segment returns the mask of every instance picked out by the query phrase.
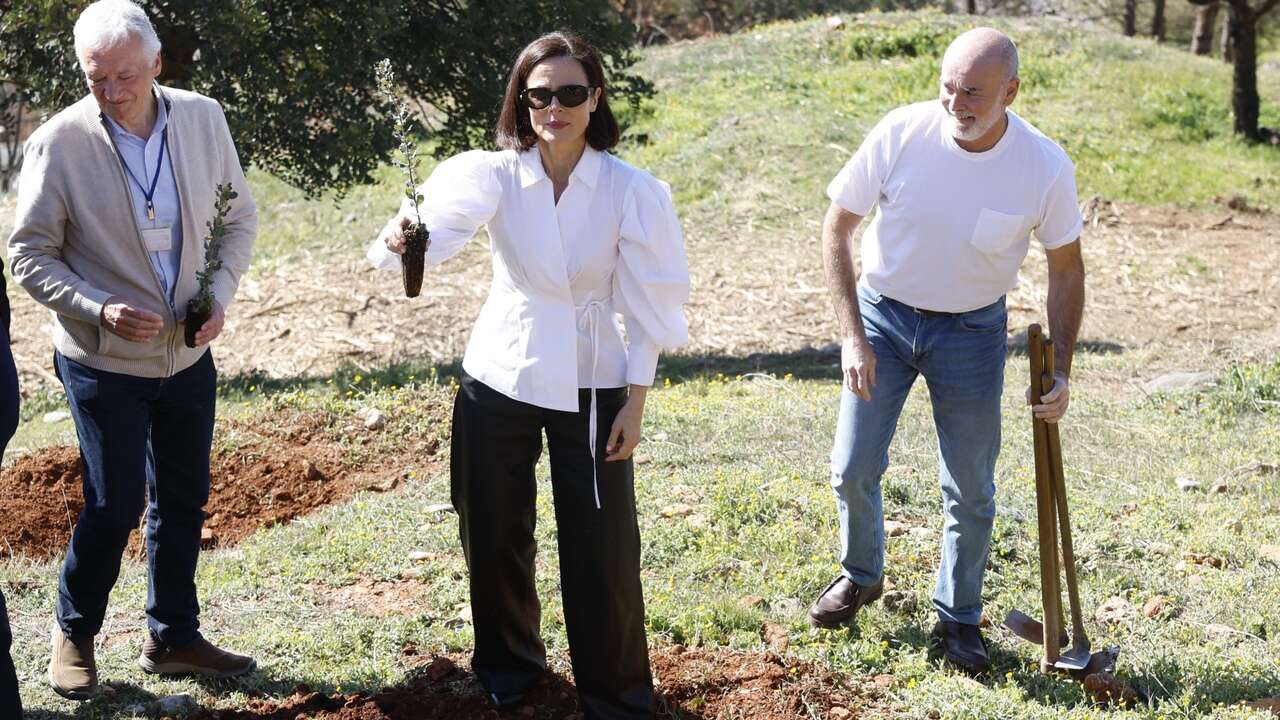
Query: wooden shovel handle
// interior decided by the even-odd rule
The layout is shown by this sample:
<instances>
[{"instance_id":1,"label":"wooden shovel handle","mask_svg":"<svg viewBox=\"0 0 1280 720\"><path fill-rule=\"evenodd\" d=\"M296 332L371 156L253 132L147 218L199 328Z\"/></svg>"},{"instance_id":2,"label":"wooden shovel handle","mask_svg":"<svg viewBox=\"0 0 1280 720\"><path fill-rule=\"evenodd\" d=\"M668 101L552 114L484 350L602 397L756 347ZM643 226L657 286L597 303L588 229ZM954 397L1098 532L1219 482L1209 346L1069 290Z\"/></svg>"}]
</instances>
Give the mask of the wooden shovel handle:
<instances>
[{"instance_id":1,"label":"wooden shovel handle","mask_svg":"<svg viewBox=\"0 0 1280 720\"><path fill-rule=\"evenodd\" d=\"M1046 423L1036 418L1032 412L1037 506L1037 514L1042 602L1044 611L1042 669L1047 671L1059 658L1059 639L1062 632L1061 596L1058 584L1058 559L1056 529L1056 503L1050 475ZM1043 334L1039 324L1032 324L1028 330L1028 352L1030 363L1030 386L1034 392L1041 388L1044 369Z\"/></svg>"},{"instance_id":2,"label":"wooden shovel handle","mask_svg":"<svg viewBox=\"0 0 1280 720\"><path fill-rule=\"evenodd\" d=\"M1083 623L1072 537L1059 431L1057 424L1046 423L1048 465L1060 528L1062 552L1062 563L1065 571L1072 624L1073 642L1087 642ZM1042 376L1042 395L1051 392L1055 382L1052 340L1045 338L1043 346L1045 371Z\"/></svg>"}]
</instances>

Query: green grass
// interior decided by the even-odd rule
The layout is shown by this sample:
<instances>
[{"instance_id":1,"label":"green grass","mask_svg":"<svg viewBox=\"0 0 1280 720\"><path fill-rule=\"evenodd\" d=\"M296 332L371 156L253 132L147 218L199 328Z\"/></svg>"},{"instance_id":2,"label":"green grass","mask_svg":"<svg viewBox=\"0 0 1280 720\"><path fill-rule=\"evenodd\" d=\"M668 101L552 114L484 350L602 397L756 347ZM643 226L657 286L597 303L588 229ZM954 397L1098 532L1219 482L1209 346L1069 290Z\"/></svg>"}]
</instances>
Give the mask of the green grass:
<instances>
[{"instance_id":1,"label":"green grass","mask_svg":"<svg viewBox=\"0 0 1280 720\"><path fill-rule=\"evenodd\" d=\"M887 573L920 601L916 612L899 616L874 606L847 632L808 630L801 611L836 571L836 520L825 467L838 401L838 384L815 365L806 381L785 376L785 364L759 375L683 374L677 366L660 372L676 381L652 392L637 484L644 548L644 575L651 642L761 648L761 624L774 621L789 630L792 652L846 674L894 674L893 696L904 717L1100 717L1075 686L1038 675L1034 650L994 630L995 679L981 686L935 668L924 649L940 522L935 443L926 393L919 386L908 401L884 484L887 513L910 518L932 531L888 540ZM1121 645L1121 668L1153 701L1130 717L1245 717L1231 705L1280 692L1280 607L1271 601L1280 591L1277 568L1258 554L1260 546L1280 544L1279 476L1235 477L1234 468L1280 458L1280 426L1274 406L1236 402L1232 397L1266 397L1270 366L1241 365L1194 398L1105 392L1106 381L1134 369L1126 355L1084 355L1077 360L1077 390L1063 439L1086 613L1096 645ZM258 655L263 671L245 683L209 688L187 680L161 681L143 676L133 665L138 633L108 644L102 659L105 677L137 685L115 701L94 704L77 717L110 717L150 694L190 692L204 703L241 704L250 690L284 695L297 683L344 690L392 684L406 677L400 648L409 643L430 652L466 650L471 640L469 627L448 622L468 598L454 515L426 512L427 505L448 502L448 479L442 473L388 494L368 494L287 526L265 530L241 546L204 554L199 573L205 627L215 639ZM997 618L1012 607L1036 612L1038 589L1029 427L1018 401L1023 360L1010 362L1005 400L1005 444L997 472L999 510L985 592L988 614ZM406 432L445 432L423 420L448 401L451 380L427 380L412 390L391 388L383 375L352 372L343 380L304 387L226 389L258 395L250 407L319 408L341 415L368 403L407 414ZM11 563L0 567L18 634L15 650L27 701L45 719L73 708L42 688L48 614L56 591L55 563ZM539 586L545 605L543 630L555 661L563 670L566 647L557 578L554 521L544 460L538 506ZM326 590L364 579L409 578L422 587L422 602L386 618L326 606ZM1117 594L1138 606L1155 593L1171 596L1182 613L1173 619L1135 620L1105 629L1092 621L1092 607ZM115 635L141 628L145 585L142 567L129 563L113 596L108 631ZM1208 484L1225 475L1231 490L1222 495L1180 492L1173 481L1182 475ZM1222 570L1182 563L1188 553L1210 553L1225 561ZM692 506L692 515L662 517L676 502ZM409 559L413 550L434 554L424 563ZM739 602L748 595L764 599L757 608Z\"/></svg>"}]
</instances>

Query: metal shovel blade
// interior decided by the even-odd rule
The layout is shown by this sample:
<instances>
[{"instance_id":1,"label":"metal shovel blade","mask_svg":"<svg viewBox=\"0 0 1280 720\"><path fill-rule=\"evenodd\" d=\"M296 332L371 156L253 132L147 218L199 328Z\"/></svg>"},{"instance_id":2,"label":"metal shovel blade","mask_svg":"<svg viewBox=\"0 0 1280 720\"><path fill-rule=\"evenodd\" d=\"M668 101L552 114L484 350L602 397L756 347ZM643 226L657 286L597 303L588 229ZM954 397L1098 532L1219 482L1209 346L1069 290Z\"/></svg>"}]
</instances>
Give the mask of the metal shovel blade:
<instances>
[{"instance_id":1,"label":"metal shovel blade","mask_svg":"<svg viewBox=\"0 0 1280 720\"><path fill-rule=\"evenodd\" d=\"M1006 616L1003 625L1021 639L1038 645L1043 643L1043 637L1044 629L1042 623L1014 608ZM1061 637L1059 643L1060 647L1068 645L1069 639L1064 633Z\"/></svg>"},{"instance_id":2,"label":"metal shovel blade","mask_svg":"<svg viewBox=\"0 0 1280 720\"><path fill-rule=\"evenodd\" d=\"M1088 666L1092 658L1091 650L1088 644L1082 644L1071 648L1061 653L1058 659L1054 664L1057 668L1065 670L1081 670Z\"/></svg>"}]
</instances>

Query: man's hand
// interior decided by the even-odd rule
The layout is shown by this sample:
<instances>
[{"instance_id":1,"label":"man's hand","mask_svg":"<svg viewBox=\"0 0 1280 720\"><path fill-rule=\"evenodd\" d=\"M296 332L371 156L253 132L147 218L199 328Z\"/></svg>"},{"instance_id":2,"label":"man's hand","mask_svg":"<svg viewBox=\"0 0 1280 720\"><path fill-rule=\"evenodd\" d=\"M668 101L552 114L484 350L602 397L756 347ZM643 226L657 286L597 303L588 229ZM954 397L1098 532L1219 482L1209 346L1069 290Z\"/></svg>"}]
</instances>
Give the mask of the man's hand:
<instances>
[{"instance_id":1,"label":"man's hand","mask_svg":"<svg viewBox=\"0 0 1280 720\"><path fill-rule=\"evenodd\" d=\"M1061 373L1054 373L1054 385L1050 392L1040 397L1040 404L1035 404L1032 400L1032 390L1028 388L1027 395L1028 404L1032 406L1034 416L1049 423L1056 423L1066 414L1070 401L1069 378Z\"/></svg>"},{"instance_id":2,"label":"man's hand","mask_svg":"<svg viewBox=\"0 0 1280 720\"><path fill-rule=\"evenodd\" d=\"M223 328L225 320L225 312L220 303L214 301L211 308L210 316L196 333L195 338L195 343L197 347L205 345L211 342L219 336Z\"/></svg>"},{"instance_id":3,"label":"man's hand","mask_svg":"<svg viewBox=\"0 0 1280 720\"><path fill-rule=\"evenodd\" d=\"M841 363L845 384L864 401L870 401L871 388L876 384L875 368L876 360L872 347L865 337L845 337L842 344Z\"/></svg>"},{"instance_id":4,"label":"man's hand","mask_svg":"<svg viewBox=\"0 0 1280 720\"><path fill-rule=\"evenodd\" d=\"M112 296L104 303L101 318L101 325L109 331L131 342L147 342L159 335L164 325L164 320L160 315L142 308L120 296Z\"/></svg>"},{"instance_id":5,"label":"man's hand","mask_svg":"<svg viewBox=\"0 0 1280 720\"><path fill-rule=\"evenodd\" d=\"M640 441L645 399L647 387L632 385L627 401L622 409L618 412L613 423L606 447L607 456L606 461L624 460L630 457Z\"/></svg>"},{"instance_id":6,"label":"man's hand","mask_svg":"<svg viewBox=\"0 0 1280 720\"><path fill-rule=\"evenodd\" d=\"M393 252L397 254L403 254L406 242L404 232L411 224L411 220L407 215L397 214L384 227L379 235L379 239Z\"/></svg>"}]
</instances>

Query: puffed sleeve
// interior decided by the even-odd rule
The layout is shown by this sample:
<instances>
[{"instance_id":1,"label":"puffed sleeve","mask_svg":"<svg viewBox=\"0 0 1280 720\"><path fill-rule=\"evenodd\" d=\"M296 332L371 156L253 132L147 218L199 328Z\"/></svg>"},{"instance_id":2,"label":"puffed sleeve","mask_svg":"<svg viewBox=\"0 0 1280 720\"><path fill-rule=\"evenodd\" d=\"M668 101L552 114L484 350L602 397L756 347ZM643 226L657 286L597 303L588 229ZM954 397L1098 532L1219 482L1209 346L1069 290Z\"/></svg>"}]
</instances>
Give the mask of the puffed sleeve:
<instances>
[{"instance_id":1,"label":"puffed sleeve","mask_svg":"<svg viewBox=\"0 0 1280 720\"><path fill-rule=\"evenodd\" d=\"M648 386L653 384L660 350L683 346L688 340L688 325L682 309L689 296L690 280L682 233L668 185L640 172L626 192L619 241L619 262L614 275L615 306L623 316L628 340L627 355L627 383Z\"/></svg>"},{"instance_id":2,"label":"puffed sleeve","mask_svg":"<svg viewBox=\"0 0 1280 720\"><path fill-rule=\"evenodd\" d=\"M425 261L426 268L438 265L459 252L476 231L493 217L501 200L502 186L492 170L497 154L473 149L451 157L439 164L417 191L424 199L420 208L423 220L431 234ZM379 269L399 269L401 257L387 248L383 242L375 239L368 249L367 258ZM412 204L406 197L400 211L412 217Z\"/></svg>"}]
</instances>

